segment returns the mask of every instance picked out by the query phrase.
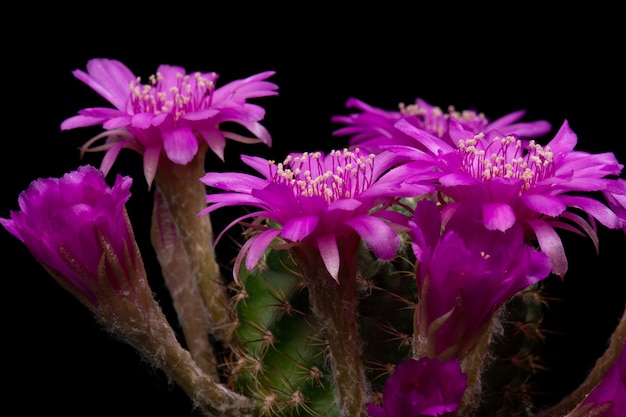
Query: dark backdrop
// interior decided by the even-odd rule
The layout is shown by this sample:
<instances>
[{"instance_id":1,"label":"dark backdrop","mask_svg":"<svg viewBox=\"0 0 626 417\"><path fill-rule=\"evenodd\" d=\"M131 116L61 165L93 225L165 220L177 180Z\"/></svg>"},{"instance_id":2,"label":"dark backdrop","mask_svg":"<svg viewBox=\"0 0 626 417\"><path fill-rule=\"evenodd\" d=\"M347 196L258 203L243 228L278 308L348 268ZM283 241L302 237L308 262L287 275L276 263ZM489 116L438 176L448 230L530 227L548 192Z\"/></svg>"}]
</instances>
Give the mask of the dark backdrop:
<instances>
[{"instance_id":1,"label":"dark backdrop","mask_svg":"<svg viewBox=\"0 0 626 417\"><path fill-rule=\"evenodd\" d=\"M561 10L551 14L541 8L510 11L422 7L390 4L383 8L334 10L282 8L269 11L258 6L254 11L239 4L235 7L215 7L133 11L125 9L87 10L33 9L6 15L14 24L2 26L4 61L4 117L0 217L17 208L17 195L35 178L59 176L83 163L99 164L102 154L93 154L80 161L77 148L100 129L60 132L59 123L83 108L105 103L99 96L70 73L95 57L115 58L125 63L135 74L147 77L162 63L181 65L189 71L215 71L221 74L220 84L267 70L275 70L280 96L257 100L267 111L264 123L274 137L274 147L227 145L225 165L215 159L215 169L243 170L237 156L243 152L281 158L287 151L326 150L346 145L343 138L332 138L330 116L349 112L343 105L350 96L388 110L419 97L439 106L455 105L459 109L475 108L493 118L523 108L528 110L527 120L546 119L557 129L566 118L579 137L579 149L594 153L613 151L621 162L626 161L622 106L624 93L623 26L616 25L616 10ZM142 363L132 349L110 338L94 321L90 314L52 280L15 238L0 229L5 298L3 304L5 365L3 398L6 407L25 414L102 415L195 415L190 400L160 372ZM565 237L571 268L564 281L550 280L550 291L558 299L552 303L544 321L550 330L543 354L549 370L543 375L540 400L549 405L578 385L602 350L623 309L626 298L624 259L626 239L621 232L601 230L600 252L597 257L588 239ZM150 219L150 194L143 179L140 155L124 150L112 170L135 178L132 198L128 205L153 285L166 311L172 313L147 236Z\"/></svg>"}]
</instances>

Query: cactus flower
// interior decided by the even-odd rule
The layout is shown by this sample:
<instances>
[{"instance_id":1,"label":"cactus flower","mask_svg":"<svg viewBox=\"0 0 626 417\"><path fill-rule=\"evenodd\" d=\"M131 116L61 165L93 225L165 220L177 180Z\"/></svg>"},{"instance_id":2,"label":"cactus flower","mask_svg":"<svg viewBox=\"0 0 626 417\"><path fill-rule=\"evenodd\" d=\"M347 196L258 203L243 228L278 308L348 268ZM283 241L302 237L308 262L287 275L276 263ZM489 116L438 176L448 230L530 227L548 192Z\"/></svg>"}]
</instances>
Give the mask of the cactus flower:
<instances>
[{"instance_id":1,"label":"cactus flower","mask_svg":"<svg viewBox=\"0 0 626 417\"><path fill-rule=\"evenodd\" d=\"M597 248L596 220L610 229L623 228L623 223L615 212L595 198L591 193L609 191L618 196L626 195L625 183L616 181L623 168L612 153L593 154L574 150L578 139L566 120L549 144L542 146L532 141L525 150L520 140L512 136L504 136L494 131L488 134L475 134L453 119L450 123L449 132L456 146L452 146L427 132L416 128L403 119L395 126L428 149L426 153L415 146L395 146L391 150L413 159L420 170L429 165L440 174L437 183L437 190L451 202L445 205L445 210L452 211L463 202L474 199L481 202L483 222L488 229L505 231L517 224L521 224L527 236L535 236L542 251L549 255L553 272L563 278L567 270L567 261L562 242L555 229L561 229L589 236Z\"/></svg>"},{"instance_id":2,"label":"cactus flower","mask_svg":"<svg viewBox=\"0 0 626 417\"><path fill-rule=\"evenodd\" d=\"M200 179L204 184L228 192L208 194L206 200L209 206L200 213L205 214L226 206L251 206L260 209L235 220L229 227L247 218L261 218L270 221L264 225L254 223L261 233L253 235L239 252L237 266L246 256L245 265L248 270L252 270L275 238L280 238L290 243L303 243L318 250L329 273L336 279L341 258L337 241L357 234L379 258L388 260L394 257L400 243L395 226L405 224L408 220L399 213L388 209L394 201L394 197L421 195L433 189L416 183L405 185L404 180L408 175L404 167L388 171L399 158L389 153L363 155L357 150L331 151L327 156L320 152L289 155L282 164L256 157L242 156L243 161L261 174L265 178L241 173L208 173Z\"/></svg>"},{"instance_id":3,"label":"cactus flower","mask_svg":"<svg viewBox=\"0 0 626 417\"><path fill-rule=\"evenodd\" d=\"M141 257L125 207L130 194L131 178L118 175L113 187L108 187L103 173L93 166L83 166L59 178L37 179L19 197L20 211L11 211L10 219L0 218L0 224L8 231L22 241L33 255L55 279L62 286L86 306L113 335L137 349L148 362L163 370L193 398L198 406L211 415L240 415L240 411L251 406L248 399L227 389L202 372L187 350L182 347L169 323L152 294Z\"/></svg>"},{"instance_id":4,"label":"cactus flower","mask_svg":"<svg viewBox=\"0 0 626 417\"><path fill-rule=\"evenodd\" d=\"M402 119L415 127L444 140L451 145L454 145L448 131L451 120L456 120L466 129L475 134L497 130L508 135L515 135L521 138L536 138L548 133L552 127L548 121L519 122L525 115L525 110L519 110L492 121L483 114L473 110L457 111L452 105L445 113L441 108L434 106L419 98L416 99L414 104L407 106L400 104L400 108L397 112L374 107L355 98L350 98L346 103L346 107L352 107L358 109L361 113L354 113L347 116L334 116L331 121L347 125L332 132L337 136L350 136L349 142L351 146L357 146L375 152L389 145L402 145L415 146L414 140L408 135L394 127L395 123Z\"/></svg>"},{"instance_id":5,"label":"cactus flower","mask_svg":"<svg viewBox=\"0 0 626 417\"><path fill-rule=\"evenodd\" d=\"M383 407L368 402L367 411L371 417L439 416L444 417L451 417L455 416L461 402L466 386L467 376L461 370L459 360L452 358L444 362L434 359L424 358L417 360L408 358L398 364L388 379L383 389Z\"/></svg>"},{"instance_id":6,"label":"cactus flower","mask_svg":"<svg viewBox=\"0 0 626 417\"><path fill-rule=\"evenodd\" d=\"M147 83L143 83L123 64L117 60L96 58L87 62L87 72L78 69L73 72L74 76L86 84L111 103L114 108L97 107L80 110L77 115L62 121L61 130L100 125L106 130L83 145L82 151L106 151L101 168L107 174L122 148L129 148L143 154L145 175L148 185L152 183L161 154L176 164L186 165L198 152L200 142L206 142L212 151L223 159L226 138L247 143L261 142L271 146L271 135L259 121L264 117L264 109L246 101L251 98L276 95L277 86L265 80L275 73L270 71L257 74L241 80L233 81L219 88L216 87L218 74L197 72L188 75L183 67L160 64L155 75L151 76ZM253 137L247 137L235 132L223 130L219 125L224 122L231 122L242 126L252 133ZM90 147L101 138L108 138L102 146Z\"/></svg>"},{"instance_id":7,"label":"cactus flower","mask_svg":"<svg viewBox=\"0 0 626 417\"><path fill-rule=\"evenodd\" d=\"M504 232L486 229L481 221L480 206L469 202L461 204L450 220L442 221L439 208L433 201L423 200L417 204L411 228L412 245L418 264L416 272L419 302L416 320L415 347L421 351L414 356L436 357L443 360L453 356L462 358L473 348L496 312L513 295L548 276L550 270L547 256L524 243L523 232L520 225L515 225Z\"/></svg>"},{"instance_id":8,"label":"cactus flower","mask_svg":"<svg viewBox=\"0 0 626 417\"><path fill-rule=\"evenodd\" d=\"M113 292L119 291L123 285L115 274L104 266L108 261L119 260L119 268L125 268L128 273L144 266L137 252L133 233L124 206L130 195L131 178L118 176L112 188L108 186L102 173L92 166L83 166L60 177L34 180L27 190L21 193L19 200L20 211L12 211L9 219L0 218L0 223L8 231L22 241L35 258L67 289L92 308L97 308L101 302L100 296L104 294L102 286L110 286Z\"/></svg>"}]
</instances>

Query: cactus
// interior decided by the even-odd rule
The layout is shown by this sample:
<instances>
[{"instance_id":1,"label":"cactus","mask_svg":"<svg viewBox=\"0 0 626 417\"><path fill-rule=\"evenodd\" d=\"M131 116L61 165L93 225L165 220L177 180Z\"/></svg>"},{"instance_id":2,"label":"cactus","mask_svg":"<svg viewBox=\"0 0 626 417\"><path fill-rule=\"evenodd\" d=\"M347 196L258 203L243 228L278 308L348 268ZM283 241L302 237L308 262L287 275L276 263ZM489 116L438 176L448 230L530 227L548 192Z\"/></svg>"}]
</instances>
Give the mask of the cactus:
<instances>
[{"instance_id":1,"label":"cactus","mask_svg":"<svg viewBox=\"0 0 626 417\"><path fill-rule=\"evenodd\" d=\"M370 252L361 251L361 265L362 275L359 280L360 288L359 308L361 332L364 343L364 359L369 377L375 390L380 392L388 376L397 364L411 355L411 341L413 330L414 308L417 302L417 291L414 276L414 266L409 245L403 245L395 260L387 262L373 258Z\"/></svg>"},{"instance_id":2,"label":"cactus","mask_svg":"<svg viewBox=\"0 0 626 417\"><path fill-rule=\"evenodd\" d=\"M250 272L241 269L240 282L235 285L234 301L238 316L238 326L233 338L233 345L227 363L229 370L229 384L233 389L254 399L258 403L258 416L337 416L333 401L333 388L330 382L328 364L324 355L325 344L309 308L307 290L287 251L277 250L267 250L264 267L259 267Z\"/></svg>"},{"instance_id":3,"label":"cactus","mask_svg":"<svg viewBox=\"0 0 626 417\"><path fill-rule=\"evenodd\" d=\"M271 249L266 252L263 265L252 271L240 270L239 282L233 283L234 291L233 302L236 307L238 322L229 355L224 359L230 388L256 400L258 416L320 416L331 417L339 415L335 402L325 339L309 306L308 291L288 251ZM366 371L374 389L380 391L387 377L401 360L409 356L413 311L416 291L411 264L404 249L394 262L384 262L376 259L363 246L360 251L361 273L359 280L359 320L363 342Z\"/></svg>"}]
</instances>

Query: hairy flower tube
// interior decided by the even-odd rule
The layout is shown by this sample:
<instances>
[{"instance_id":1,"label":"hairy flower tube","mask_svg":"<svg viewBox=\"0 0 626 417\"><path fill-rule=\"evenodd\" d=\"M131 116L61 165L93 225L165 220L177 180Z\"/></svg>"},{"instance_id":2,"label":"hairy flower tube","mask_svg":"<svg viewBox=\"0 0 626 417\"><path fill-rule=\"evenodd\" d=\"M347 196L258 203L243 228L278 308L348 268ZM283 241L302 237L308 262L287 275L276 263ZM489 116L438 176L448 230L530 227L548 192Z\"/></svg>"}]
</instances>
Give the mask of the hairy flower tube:
<instances>
[{"instance_id":1,"label":"hairy flower tube","mask_svg":"<svg viewBox=\"0 0 626 417\"><path fill-rule=\"evenodd\" d=\"M418 360L409 358L398 364L386 382L383 389L382 406L376 405L371 403L367 404L367 411L371 417L421 417L432 416L451 417L455 416L467 385L467 375L462 372L459 361L455 358L451 358L445 361L440 361L436 359L422 358Z\"/></svg>"},{"instance_id":2,"label":"hairy flower tube","mask_svg":"<svg viewBox=\"0 0 626 417\"><path fill-rule=\"evenodd\" d=\"M528 240L535 237L542 251L549 255L553 273L563 277L567 270L567 260L562 242L556 231L561 229L589 236L597 248L596 220L609 229L623 228L623 222L610 207L594 198L593 192L610 193L613 197L626 195L625 182L616 180L623 168L612 153L593 154L575 150L577 137L566 120L552 140L543 147L532 140L526 150L519 139L493 131L488 134L476 134L464 128L462 124L451 120L449 132L454 146L402 120L395 125L428 151L421 151L417 146L395 146L389 149L414 160L414 164L422 169L429 166L438 173L437 190L448 203L443 208L447 211L454 211L458 205L468 200L480 200L483 222L489 230L505 231L517 224L522 224Z\"/></svg>"},{"instance_id":3,"label":"hairy flower tube","mask_svg":"<svg viewBox=\"0 0 626 417\"><path fill-rule=\"evenodd\" d=\"M1 218L0 223L5 229L22 241L33 255L60 285L72 294L91 311L112 335L136 348L148 362L158 367L182 387L203 410L221 415L238 416L249 404L246 398L226 389L200 370L190 355L178 342L174 332L153 296L148 283L143 263L125 207L130 195L131 178L118 175L113 187L109 187L102 172L91 166L82 166L60 178L37 179L19 197L20 211L12 211L9 219Z\"/></svg>"},{"instance_id":4,"label":"hairy flower tube","mask_svg":"<svg viewBox=\"0 0 626 417\"><path fill-rule=\"evenodd\" d=\"M156 73L144 84L123 63L112 59L96 58L87 62L87 72L77 69L73 74L112 104L114 108L97 107L80 110L77 115L66 119L61 125L61 130L100 125L106 130L83 145L82 151L107 151L100 167L107 174L122 148L129 148L143 154L145 175L148 185L152 183L159 161L162 155L174 163L183 165L191 161L198 152L200 143L206 143L213 152L223 159L226 138L247 143L262 142L271 146L271 135L260 122L264 117L264 109L247 101L252 98L276 95L277 86L265 80L275 73L271 71L263 72L244 79L233 81L221 87L216 86L218 75L213 72L195 72L188 75L183 67L160 64ZM235 132L223 130L219 125L226 122L237 124L247 129L253 136L247 137ZM106 137L106 143L100 146L92 147L94 143Z\"/></svg>"},{"instance_id":5,"label":"hairy flower tube","mask_svg":"<svg viewBox=\"0 0 626 417\"><path fill-rule=\"evenodd\" d=\"M261 174L264 178L248 174L209 172L200 179L204 184L228 192L208 194L205 201L210 205L200 214L208 213L227 206L250 206L260 209L234 220L229 227L248 218L267 219L268 223L254 225L261 233L254 234L244 245L238 256L238 266L245 256L245 267L250 270L256 265L265 251L277 237L287 242L305 244L319 252L328 271L333 278L337 279L341 259L338 242L357 235L365 242L377 257L387 260L394 258L400 243L396 228L406 224L407 219L398 212L390 209L396 198L420 195L433 191L431 186L421 184L417 179L423 174L416 170L412 173L402 166L390 170L399 159L396 155L389 153L363 155L358 148L352 151L345 149L324 154L320 152L291 154L281 163L245 155L241 158L246 164ZM425 173L424 182L429 182L431 173ZM410 185L404 181L409 175L413 179Z\"/></svg>"},{"instance_id":6,"label":"hairy flower tube","mask_svg":"<svg viewBox=\"0 0 626 417\"><path fill-rule=\"evenodd\" d=\"M335 116L331 118L333 122L346 125L332 132L337 136L349 136L349 142L351 146L357 146L375 152L390 145L404 145L415 146L414 140L404 132L396 128L395 124L401 119L415 127L441 139L449 144L454 145L448 131L451 120L455 120L467 130L476 134L495 130L522 138L536 138L548 133L552 127L548 121L519 122L526 114L526 110L519 110L492 121L483 114L473 110L466 110L458 111L452 105L445 111L438 107L430 104L420 98L416 99L414 104L405 106L402 102L398 111L387 110L375 107L355 98L350 98L346 103L346 107L356 108L361 113L355 113L345 116Z\"/></svg>"},{"instance_id":7,"label":"hairy flower tube","mask_svg":"<svg viewBox=\"0 0 626 417\"><path fill-rule=\"evenodd\" d=\"M415 343L415 356L435 357L444 360L453 356L462 358L475 347L478 338L487 330L492 318L505 301L520 291L549 276L549 263L546 255L525 244L521 226L517 225L504 232L487 230L481 222L480 205L474 202L461 203L451 218L442 220L440 208L433 201L423 200L417 204L410 232L414 252L418 263L416 274L419 301L416 320Z\"/></svg>"}]
</instances>

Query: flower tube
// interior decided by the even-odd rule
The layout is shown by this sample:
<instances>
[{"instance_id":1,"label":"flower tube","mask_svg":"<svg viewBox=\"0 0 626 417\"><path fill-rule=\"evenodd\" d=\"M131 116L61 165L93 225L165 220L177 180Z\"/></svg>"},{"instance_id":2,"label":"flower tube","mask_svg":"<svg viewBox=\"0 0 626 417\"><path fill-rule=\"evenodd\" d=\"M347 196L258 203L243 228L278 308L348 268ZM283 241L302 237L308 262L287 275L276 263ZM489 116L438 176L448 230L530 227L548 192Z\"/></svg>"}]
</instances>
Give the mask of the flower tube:
<instances>
[{"instance_id":1,"label":"flower tube","mask_svg":"<svg viewBox=\"0 0 626 417\"><path fill-rule=\"evenodd\" d=\"M131 178L118 175L112 189L106 184L103 173L91 166L83 166L59 178L37 179L19 197L20 211L11 211L9 219L1 218L0 223L5 229L23 242L26 247L59 284L73 295L92 312L108 331L120 340L133 346L148 362L161 369L184 389L203 410L221 415L238 416L249 404L247 399L214 382L212 378L201 371L189 354L178 342L175 334L152 294L141 257L125 207L130 195Z\"/></svg>"}]
</instances>

